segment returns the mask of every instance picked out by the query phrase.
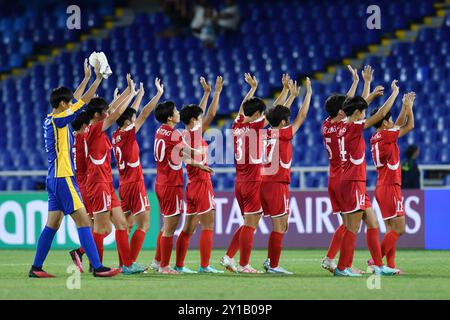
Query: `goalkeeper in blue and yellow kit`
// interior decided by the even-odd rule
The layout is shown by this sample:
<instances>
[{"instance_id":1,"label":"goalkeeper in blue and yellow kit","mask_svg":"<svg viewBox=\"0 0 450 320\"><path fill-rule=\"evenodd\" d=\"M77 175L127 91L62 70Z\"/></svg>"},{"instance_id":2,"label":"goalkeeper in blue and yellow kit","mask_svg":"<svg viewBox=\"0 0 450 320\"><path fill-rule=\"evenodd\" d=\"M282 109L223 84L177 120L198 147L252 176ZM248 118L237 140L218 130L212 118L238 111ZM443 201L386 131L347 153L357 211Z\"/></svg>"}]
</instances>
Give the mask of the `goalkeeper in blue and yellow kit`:
<instances>
[{"instance_id":1,"label":"goalkeeper in blue and yellow kit","mask_svg":"<svg viewBox=\"0 0 450 320\"><path fill-rule=\"evenodd\" d=\"M45 272L42 268L45 259L50 249L54 237L65 215L71 215L77 227L80 242L94 269L93 275L99 277L110 277L119 274L121 270L104 267L100 261L95 243L91 234L89 217L86 213L74 175L74 165L71 151L73 143L72 132L68 126L85 107L93 97L102 80L102 76L99 71L99 64L95 69L96 79L86 93L82 97L81 95L90 79L90 68L85 60L85 78L78 88L75 93L65 87L60 87L53 90L50 97L50 102L53 108L52 113L45 118L43 127L44 131L45 148L48 155L48 175L46 180L48 196L48 217L46 225L41 234L38 242L34 262L29 272L29 277L38 278L49 278L54 276Z\"/></svg>"}]
</instances>

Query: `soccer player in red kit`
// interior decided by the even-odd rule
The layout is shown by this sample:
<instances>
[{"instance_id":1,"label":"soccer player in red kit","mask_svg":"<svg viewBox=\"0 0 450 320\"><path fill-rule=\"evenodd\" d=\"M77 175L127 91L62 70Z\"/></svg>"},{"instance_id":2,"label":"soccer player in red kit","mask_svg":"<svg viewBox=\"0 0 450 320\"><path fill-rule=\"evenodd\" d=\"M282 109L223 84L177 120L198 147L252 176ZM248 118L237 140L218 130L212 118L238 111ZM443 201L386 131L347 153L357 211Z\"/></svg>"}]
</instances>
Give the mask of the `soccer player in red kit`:
<instances>
[{"instance_id":1,"label":"soccer player in red kit","mask_svg":"<svg viewBox=\"0 0 450 320\"><path fill-rule=\"evenodd\" d=\"M113 134L112 143L120 178L119 194L121 201L121 206L123 211L127 217L129 233L136 222L137 227L130 240L131 260L135 263L142 247L150 222L150 208L144 181L139 154L139 146L136 139L136 135L142 127L145 121L156 106L163 93L163 85L160 84L160 80L156 77L155 84L157 89L157 93L143 109L137 118L136 115L145 92L142 82L137 96L131 108L127 108L117 121L119 127Z\"/></svg>"},{"instance_id":2,"label":"soccer player in red kit","mask_svg":"<svg viewBox=\"0 0 450 320\"><path fill-rule=\"evenodd\" d=\"M163 225L157 240L157 248L154 260L151 264L151 267L164 274L175 274L179 273L169 266L173 243L173 235L178 225L180 216L184 212L183 197L183 186L184 182L182 166L184 145L181 133L174 128L180 122L180 115L174 102L170 101L166 101L158 104L155 110L155 118L162 124L155 133L154 148L154 156L156 163L157 173L155 187L155 191L160 207L160 212L163 216ZM209 168L193 161L191 164L209 172L213 171Z\"/></svg>"},{"instance_id":3,"label":"soccer player in red kit","mask_svg":"<svg viewBox=\"0 0 450 320\"><path fill-rule=\"evenodd\" d=\"M186 189L186 197L187 209L185 222L182 230L178 237L176 245L176 265L174 269L181 273L194 273L196 272L184 266L184 261L188 248L190 238L200 223L202 229L200 236L200 258L201 262L198 271L200 273L223 273L223 271L216 270L210 263L213 240L215 210L214 195L211 179L211 174L190 164L191 160L201 163L207 166L208 144L203 138L203 133L212 121L216 115L223 84L221 75L216 78L214 96L205 118L203 116L211 89L211 85L207 83L205 79L201 77L200 81L204 90L204 94L200 105L184 105L180 111L180 118L187 128L183 132L183 138L186 145L189 146L188 153L184 160L188 177L188 183Z\"/></svg>"},{"instance_id":4,"label":"soccer player in red kit","mask_svg":"<svg viewBox=\"0 0 450 320\"><path fill-rule=\"evenodd\" d=\"M262 181L260 189L260 197L264 215L272 217L273 229L270 235L268 246L268 258L264 263L264 267L268 273L281 274L293 274L279 266L279 262L281 254L283 237L288 228L289 207L290 195L289 189L292 158L292 139L305 120L311 101L312 89L310 80L307 77L306 84L306 94L304 100L296 117L291 126L290 117L291 113L290 106L300 92L296 82L290 81L290 89L291 95L284 105L278 105L268 110L265 116L271 126L265 133L263 143L263 156Z\"/></svg>"},{"instance_id":5,"label":"soccer player in red kit","mask_svg":"<svg viewBox=\"0 0 450 320\"><path fill-rule=\"evenodd\" d=\"M234 148L236 168L235 195L244 218L244 223L234 234L228 250L225 256L221 259L220 264L230 271L234 272L251 273L260 273L255 269L249 264L253 243L254 233L261 217L262 211L259 190L261 182L261 173L262 159L260 131L267 125L264 113L266 106L263 100L259 98L253 97L258 85L257 79L249 74L245 74L245 81L251 86L250 90L241 104L238 115L232 126L234 141ZM238 249L240 252L240 260L237 268L233 258Z\"/></svg>"},{"instance_id":6,"label":"soccer player in red kit","mask_svg":"<svg viewBox=\"0 0 450 320\"><path fill-rule=\"evenodd\" d=\"M357 69L353 69L349 64L348 68L353 77L353 82L346 95L334 94L329 97L325 103L325 109L329 117L322 123L322 133L324 145L327 151L329 159L329 168L328 191L330 201L332 206L333 214L340 214L343 223L338 227L333 235L329 248L326 255L322 260L321 265L322 268L333 272L337 265L334 259L338 252L341 245L342 239L346 229L346 215L341 214L340 202L341 194L341 164L337 133L338 129L342 123L342 120L346 117L342 109L344 102L347 97L354 97L357 89L359 78ZM370 66L365 66L362 74L364 81L364 87L363 96L369 104L374 98L382 93L382 87L377 87L375 91L369 95L370 87L373 71Z\"/></svg>"},{"instance_id":7,"label":"soccer player in red kit","mask_svg":"<svg viewBox=\"0 0 450 320\"><path fill-rule=\"evenodd\" d=\"M111 143L106 132L125 110L136 93L133 81L128 73L127 78L128 87L120 96L111 103L111 113L107 114L108 104L104 99L99 97L92 99L88 106L88 112L92 121L86 130L88 173L87 185L88 194L94 217L94 237L101 259L103 254L103 243L104 239L111 231L111 221L114 225L116 230L115 235L119 257L123 264L121 265L122 273L127 274L140 273L145 270L132 261L128 237L127 223L120 204L114 189L111 170Z\"/></svg>"},{"instance_id":8,"label":"soccer player in red kit","mask_svg":"<svg viewBox=\"0 0 450 320\"><path fill-rule=\"evenodd\" d=\"M399 92L399 89L396 84L396 79L391 84L392 94L382 107L372 116L365 120L365 111L368 107L366 100L360 96L346 99L343 109L347 117L339 128L337 133L341 159L342 174L341 179L341 191L342 193L340 205L342 214L347 215L347 225L342 241L338 265L333 272L337 276L361 276L361 274L353 272L351 268L356 242L356 236L360 226L361 221L364 217L368 227L367 234L368 245L372 256L375 261L374 273L378 275L391 275L396 274L396 270L383 265L381 257L381 249L378 236L378 228L371 228L372 224L378 227L366 190L366 174L365 143L363 133L365 129L369 128L383 119L390 110ZM372 230L376 232L368 233Z\"/></svg>"},{"instance_id":9,"label":"soccer player in red kit","mask_svg":"<svg viewBox=\"0 0 450 320\"><path fill-rule=\"evenodd\" d=\"M403 206L403 199L401 191L401 171L399 147L397 142L399 138L405 135L414 128L414 124L413 105L415 97L415 93L411 92L404 95L402 109L395 123L394 123L390 112L380 121L374 125L377 130L370 139L372 155L378 175L378 178L375 193L376 199L381 211L382 216L385 222L387 231L384 237L381 247L383 257L386 257L388 267L396 269L395 259L396 251L396 244L398 239L405 231L405 216ZM375 114L379 109L373 109L370 114ZM374 264L372 260L370 264Z\"/></svg>"}]
</instances>

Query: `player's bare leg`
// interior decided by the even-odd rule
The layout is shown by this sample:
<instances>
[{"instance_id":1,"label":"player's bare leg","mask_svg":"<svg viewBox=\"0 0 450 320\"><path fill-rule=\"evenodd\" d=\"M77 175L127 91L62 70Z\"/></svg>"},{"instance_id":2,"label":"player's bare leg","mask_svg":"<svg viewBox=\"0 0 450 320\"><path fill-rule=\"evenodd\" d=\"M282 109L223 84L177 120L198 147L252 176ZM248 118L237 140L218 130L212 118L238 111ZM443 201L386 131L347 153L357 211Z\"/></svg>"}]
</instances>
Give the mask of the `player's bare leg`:
<instances>
[{"instance_id":1,"label":"player's bare leg","mask_svg":"<svg viewBox=\"0 0 450 320\"><path fill-rule=\"evenodd\" d=\"M127 218L128 229L130 234L135 224L136 225L136 229L133 234L131 240L130 244L131 256L133 262L136 262L138 256L141 250L147 232L150 226L150 211L148 210L135 214L134 216L130 214Z\"/></svg>"},{"instance_id":2,"label":"player's bare leg","mask_svg":"<svg viewBox=\"0 0 450 320\"><path fill-rule=\"evenodd\" d=\"M150 264L150 268L151 268L156 271L159 271L161 258L161 250L160 241L163 234L163 228L161 228L159 232L157 237L156 244L155 256L151 263Z\"/></svg>"},{"instance_id":3,"label":"player's bare leg","mask_svg":"<svg viewBox=\"0 0 450 320\"><path fill-rule=\"evenodd\" d=\"M179 235L176 242L176 264L174 270L180 273L184 273L189 274L196 273L196 272L184 266L184 262L187 252L189 245L190 238L195 231L198 225L199 221L199 217L196 213L191 215L186 215L184 224L183 229Z\"/></svg>"},{"instance_id":4,"label":"player's bare leg","mask_svg":"<svg viewBox=\"0 0 450 320\"><path fill-rule=\"evenodd\" d=\"M335 258L340 249L343 237L346 230L347 219L346 215L340 214L342 219L342 223L336 230L333 236L326 256L322 259L321 266L324 269L329 271L333 273L335 268L337 267L337 262L336 264Z\"/></svg>"},{"instance_id":5,"label":"player's bare leg","mask_svg":"<svg viewBox=\"0 0 450 320\"><path fill-rule=\"evenodd\" d=\"M381 249L382 247L382 253L383 257L386 257L388 267L396 269L395 259L396 251L396 244L399 237L405 233L405 216L397 217L391 219L385 220L386 228L386 233L382 242Z\"/></svg>"},{"instance_id":6,"label":"player's bare leg","mask_svg":"<svg viewBox=\"0 0 450 320\"><path fill-rule=\"evenodd\" d=\"M173 236L178 225L180 219L180 215L169 217L164 217L163 227L163 231L160 242L161 249L161 260L160 265L159 272L165 274L177 274L178 272L174 270L169 266L173 245Z\"/></svg>"},{"instance_id":7,"label":"player's bare leg","mask_svg":"<svg viewBox=\"0 0 450 320\"><path fill-rule=\"evenodd\" d=\"M270 236L268 246L268 259L264 264L265 269L268 273L292 275L293 273L279 266L279 262L281 254L283 237L287 233L288 225L288 216L287 214L280 217L272 217L273 230Z\"/></svg>"},{"instance_id":8,"label":"player's bare leg","mask_svg":"<svg viewBox=\"0 0 450 320\"><path fill-rule=\"evenodd\" d=\"M254 214L244 214L244 224L240 233L239 241L240 257L239 266L237 271L241 273L261 273L255 269L249 264L251 252L253 247L253 243L254 233L258 225L261 218L262 213L258 213Z\"/></svg>"},{"instance_id":9,"label":"player's bare leg","mask_svg":"<svg viewBox=\"0 0 450 320\"><path fill-rule=\"evenodd\" d=\"M214 267L210 265L210 261L213 244L214 227L215 215L215 210L210 210L210 211L201 215L200 216L201 233L200 236L200 253L201 263L198 272L201 273L222 273L224 271L218 270Z\"/></svg>"}]
</instances>

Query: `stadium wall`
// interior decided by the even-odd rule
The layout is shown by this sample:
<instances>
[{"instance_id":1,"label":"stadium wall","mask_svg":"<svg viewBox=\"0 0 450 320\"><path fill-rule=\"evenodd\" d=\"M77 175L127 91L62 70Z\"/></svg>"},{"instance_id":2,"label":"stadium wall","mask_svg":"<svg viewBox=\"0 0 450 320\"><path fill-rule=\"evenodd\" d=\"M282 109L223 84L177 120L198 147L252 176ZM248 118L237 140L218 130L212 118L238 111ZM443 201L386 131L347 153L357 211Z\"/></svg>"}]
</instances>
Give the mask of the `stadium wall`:
<instances>
[{"instance_id":1,"label":"stadium wall","mask_svg":"<svg viewBox=\"0 0 450 320\"><path fill-rule=\"evenodd\" d=\"M406 214L406 233L399 241L399 248L450 249L450 237L446 226L450 225L450 216L447 211L450 206L450 190L413 190L404 192L404 207ZM289 231L284 240L284 247L289 248L326 248L335 230L339 224L339 217L333 214L327 192L319 191L300 191L291 193L291 203ZM40 231L45 224L47 213L47 194L34 192L26 193L0 193L0 249L28 249L35 248ZM239 208L233 192L217 192L215 197L216 205L216 220L214 244L214 248L225 248L231 239L232 234L242 222ZM78 245L78 238L76 228L71 219L64 219L63 226L58 232L53 244L54 248L64 249L73 248ZM148 194L151 205L151 228L143 247L149 249L154 248L160 223L158 203L154 193ZM269 218L264 218L261 222L255 234L255 248L266 248L271 227ZM380 232L384 233L385 229L373 192L369 192L376 213L380 221ZM114 232L105 239L106 248L114 247ZM191 240L192 248L198 247L198 231ZM361 235L358 238L358 247L365 248L365 237ZM366 228L362 227L359 233L364 233Z\"/></svg>"}]
</instances>

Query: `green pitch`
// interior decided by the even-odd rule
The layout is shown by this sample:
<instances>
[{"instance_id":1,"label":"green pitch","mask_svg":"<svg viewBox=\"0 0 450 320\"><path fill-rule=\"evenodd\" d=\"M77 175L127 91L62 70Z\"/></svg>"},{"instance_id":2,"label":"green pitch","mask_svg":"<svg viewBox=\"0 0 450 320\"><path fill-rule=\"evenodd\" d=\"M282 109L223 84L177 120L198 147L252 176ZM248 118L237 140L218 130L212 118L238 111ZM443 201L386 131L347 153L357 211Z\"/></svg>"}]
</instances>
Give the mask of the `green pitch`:
<instances>
[{"instance_id":1,"label":"green pitch","mask_svg":"<svg viewBox=\"0 0 450 320\"><path fill-rule=\"evenodd\" d=\"M376 280L367 275L360 279L337 278L320 268L320 259L325 252L321 250L288 250L282 253L281 263L285 268L296 273L292 276L281 276L264 274L256 275L237 275L228 272L216 275L161 275L150 271L146 274L131 276L120 275L114 278L107 279L95 278L87 273L82 274L80 280L81 289L68 290L67 285L69 274L65 271L72 264L67 251L51 251L45 265L45 270L56 275L56 279L28 279L27 274L34 255L34 251L14 251L2 250L0 254L0 299L450 299L450 251L423 251L400 250L398 254L398 264L406 274L401 276L380 278L380 289L368 290L368 282L370 287L377 286ZM197 250L190 250L186 259L186 265L194 269L198 268L199 258ZM253 266L261 268L266 252L259 249L252 254ZM363 269L368 255L368 251L357 251L355 258L355 266ZM117 253L113 251L105 251L105 264L111 266L117 264ZM140 264L149 263L154 252L145 251L140 256ZM220 267L218 262L223 250L214 250L212 259L214 266Z\"/></svg>"}]
</instances>

